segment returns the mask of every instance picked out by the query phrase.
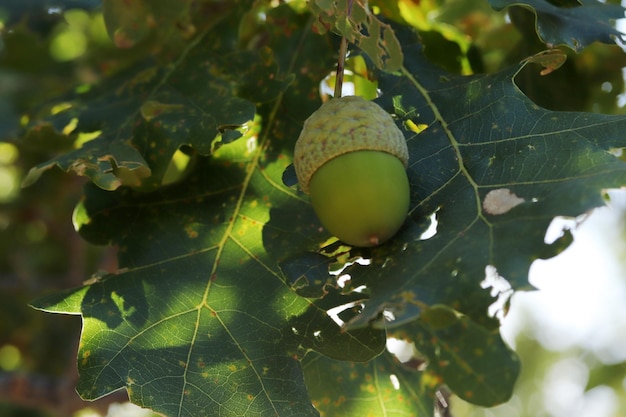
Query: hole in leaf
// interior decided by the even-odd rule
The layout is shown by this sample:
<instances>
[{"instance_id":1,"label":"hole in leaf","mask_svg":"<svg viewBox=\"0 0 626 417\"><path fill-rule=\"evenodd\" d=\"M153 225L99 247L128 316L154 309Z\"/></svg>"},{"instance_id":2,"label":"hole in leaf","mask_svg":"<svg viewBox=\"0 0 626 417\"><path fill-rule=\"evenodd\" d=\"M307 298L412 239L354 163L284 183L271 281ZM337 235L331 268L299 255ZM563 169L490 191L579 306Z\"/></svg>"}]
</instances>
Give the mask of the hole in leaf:
<instances>
[{"instance_id":1,"label":"hole in leaf","mask_svg":"<svg viewBox=\"0 0 626 417\"><path fill-rule=\"evenodd\" d=\"M482 289L490 289L490 295L493 297L497 297L495 301L488 307L488 313L490 317L495 317L502 321L506 312L507 303L514 292L510 283L503 277L499 275L497 269L492 265L487 265L485 268L485 279L480 284Z\"/></svg>"},{"instance_id":2,"label":"hole in leaf","mask_svg":"<svg viewBox=\"0 0 626 417\"><path fill-rule=\"evenodd\" d=\"M334 307L326 311L326 313L338 326L343 327L345 323L345 321L341 319L340 314L347 310L351 309L360 304L359 302L351 302L346 304L345 304Z\"/></svg>"},{"instance_id":3,"label":"hole in leaf","mask_svg":"<svg viewBox=\"0 0 626 417\"><path fill-rule=\"evenodd\" d=\"M371 259L367 259L360 256L349 261L336 263L329 266L329 273L336 276L336 283L338 288L344 288L349 287L349 283L351 280L351 276L348 274L344 274L345 269L352 265L356 264L366 266L371 264ZM356 288L352 288L350 292L357 292L362 293L366 291L366 287L367 286L363 285Z\"/></svg>"},{"instance_id":4,"label":"hole in leaf","mask_svg":"<svg viewBox=\"0 0 626 417\"><path fill-rule=\"evenodd\" d=\"M406 222L414 229L409 232L413 236L417 236L417 240L427 240L435 236L438 231L438 213L441 207L437 207L436 209L426 216L421 212L417 214L417 208L414 208L409 211L409 219L414 220L411 222ZM405 245L402 249L403 250L407 249L407 245Z\"/></svg>"},{"instance_id":5,"label":"hole in leaf","mask_svg":"<svg viewBox=\"0 0 626 417\"><path fill-rule=\"evenodd\" d=\"M337 284L340 288L344 288L347 282L350 281L351 277L349 274L343 274L337 278Z\"/></svg>"},{"instance_id":6,"label":"hole in leaf","mask_svg":"<svg viewBox=\"0 0 626 417\"><path fill-rule=\"evenodd\" d=\"M437 231L438 222L437 215L439 208L438 207L435 211L428 216L430 223L429 227L420 235L419 240L427 240L431 238L436 235Z\"/></svg>"},{"instance_id":7,"label":"hole in leaf","mask_svg":"<svg viewBox=\"0 0 626 417\"><path fill-rule=\"evenodd\" d=\"M553 243L560 238L564 236L565 231L570 231L576 228L584 219L587 215L584 215L577 218L558 216L554 218L548 227L544 238L544 242L549 245Z\"/></svg>"},{"instance_id":8,"label":"hole in leaf","mask_svg":"<svg viewBox=\"0 0 626 417\"><path fill-rule=\"evenodd\" d=\"M371 77L368 73L367 65L363 57L358 55L352 57L348 52L348 57L346 61L344 73L344 78L342 86L342 96L358 95L370 100L379 96L376 82L371 81ZM334 91L336 80L336 71L332 71L321 81L319 87L322 98L334 95Z\"/></svg>"},{"instance_id":9,"label":"hole in leaf","mask_svg":"<svg viewBox=\"0 0 626 417\"><path fill-rule=\"evenodd\" d=\"M352 260L343 263L339 263L329 266L329 273L333 275L340 276L345 269L350 266L356 263L360 265L366 266L371 264L371 259L367 259L360 256Z\"/></svg>"},{"instance_id":10,"label":"hole in leaf","mask_svg":"<svg viewBox=\"0 0 626 417\"><path fill-rule=\"evenodd\" d=\"M421 358L416 348L414 343L406 340L398 339L390 336L387 340L386 347L389 352L397 358L399 362L418 371L423 371L426 367L426 361Z\"/></svg>"},{"instance_id":11,"label":"hole in leaf","mask_svg":"<svg viewBox=\"0 0 626 417\"><path fill-rule=\"evenodd\" d=\"M334 88L336 80L336 73L337 72L333 71L326 76L320 83L320 93L323 97L332 96L334 95ZM352 72L348 70L345 70L344 73L345 78L342 87L342 96L350 96L355 95L355 86L353 82L347 81L348 77L352 75Z\"/></svg>"},{"instance_id":12,"label":"hole in leaf","mask_svg":"<svg viewBox=\"0 0 626 417\"><path fill-rule=\"evenodd\" d=\"M391 310L387 309L385 309L384 311L383 309L382 315L383 317L386 322L392 322L396 320L395 314Z\"/></svg>"},{"instance_id":13,"label":"hole in leaf","mask_svg":"<svg viewBox=\"0 0 626 417\"><path fill-rule=\"evenodd\" d=\"M622 158L624 155L624 148L611 148L607 151L610 153L614 156L620 158Z\"/></svg>"},{"instance_id":14,"label":"hole in leaf","mask_svg":"<svg viewBox=\"0 0 626 417\"><path fill-rule=\"evenodd\" d=\"M389 379L390 377L390 381L395 390L399 390L400 388L400 382L398 378L395 374L390 374Z\"/></svg>"}]
</instances>

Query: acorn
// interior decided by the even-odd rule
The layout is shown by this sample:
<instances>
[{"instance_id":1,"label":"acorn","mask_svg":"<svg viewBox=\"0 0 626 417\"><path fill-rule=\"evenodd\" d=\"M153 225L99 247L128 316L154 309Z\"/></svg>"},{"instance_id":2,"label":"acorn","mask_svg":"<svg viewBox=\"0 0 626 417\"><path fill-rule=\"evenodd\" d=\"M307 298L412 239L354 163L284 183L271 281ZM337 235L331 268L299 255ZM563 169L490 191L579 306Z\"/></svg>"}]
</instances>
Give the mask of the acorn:
<instances>
[{"instance_id":1,"label":"acorn","mask_svg":"<svg viewBox=\"0 0 626 417\"><path fill-rule=\"evenodd\" d=\"M312 206L323 226L332 234L342 241L353 246L366 247L379 245L392 238L403 224L408 212L410 196L409 184L406 169L409 157L408 150L404 136L390 115L376 104L357 96L347 96L332 99L325 103L306 120L294 150L294 165L300 188L304 193L309 194Z\"/></svg>"}]
</instances>

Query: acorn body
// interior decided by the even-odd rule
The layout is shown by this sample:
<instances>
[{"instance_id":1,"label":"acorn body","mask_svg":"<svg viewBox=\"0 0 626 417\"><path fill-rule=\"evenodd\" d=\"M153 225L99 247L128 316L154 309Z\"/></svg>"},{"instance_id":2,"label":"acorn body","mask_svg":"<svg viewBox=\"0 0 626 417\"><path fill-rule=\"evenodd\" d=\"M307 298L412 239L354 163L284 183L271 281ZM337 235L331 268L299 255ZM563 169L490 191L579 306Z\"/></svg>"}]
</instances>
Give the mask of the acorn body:
<instances>
[{"instance_id":1,"label":"acorn body","mask_svg":"<svg viewBox=\"0 0 626 417\"><path fill-rule=\"evenodd\" d=\"M307 119L297 143L294 155L294 163L300 186L304 192L310 194L312 206L324 227L341 240L353 246L375 246L389 240L404 223L409 207L409 184L405 168L408 162L408 151L404 137L389 114L374 103L355 96L350 96L331 100L323 105Z\"/></svg>"}]
</instances>

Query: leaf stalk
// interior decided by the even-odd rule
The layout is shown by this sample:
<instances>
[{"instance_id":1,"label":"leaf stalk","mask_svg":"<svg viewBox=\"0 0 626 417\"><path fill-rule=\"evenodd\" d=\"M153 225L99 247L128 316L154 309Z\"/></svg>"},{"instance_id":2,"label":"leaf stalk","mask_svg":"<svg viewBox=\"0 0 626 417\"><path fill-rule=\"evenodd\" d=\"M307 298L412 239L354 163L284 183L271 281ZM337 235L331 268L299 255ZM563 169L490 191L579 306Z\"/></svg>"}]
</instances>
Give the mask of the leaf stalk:
<instances>
[{"instance_id":1,"label":"leaf stalk","mask_svg":"<svg viewBox=\"0 0 626 417\"><path fill-rule=\"evenodd\" d=\"M345 62L348 46L348 39L343 35L340 44L339 54L336 72L336 80L334 92L334 97L339 99L342 95L343 79L344 78ZM349 0L347 6L347 19L350 19L351 15L353 0Z\"/></svg>"}]
</instances>

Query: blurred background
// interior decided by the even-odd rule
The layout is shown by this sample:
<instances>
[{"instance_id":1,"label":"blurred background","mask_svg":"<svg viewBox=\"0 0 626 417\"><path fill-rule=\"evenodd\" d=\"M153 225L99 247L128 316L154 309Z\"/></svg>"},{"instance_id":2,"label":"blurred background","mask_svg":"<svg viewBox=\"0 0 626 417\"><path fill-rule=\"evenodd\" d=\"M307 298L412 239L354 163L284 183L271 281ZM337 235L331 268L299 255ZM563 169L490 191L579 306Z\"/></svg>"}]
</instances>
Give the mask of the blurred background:
<instances>
[{"instance_id":1,"label":"blurred background","mask_svg":"<svg viewBox=\"0 0 626 417\"><path fill-rule=\"evenodd\" d=\"M89 138L67 134L43 128L18 136L20 128L41 104L72 89L76 91L134 63L138 50L115 49L106 31L98 0L53 1L1 0L0 9L0 416L96 417L149 416L149 412L129 404L123 391L90 403L83 402L74 391L77 379L76 356L81 326L80 317L46 314L28 307L29 301L56 290L78 286L98 271L116 270L115 248L90 246L73 230L72 213L80 199L84 180L52 169L31 186L21 189L21 182L31 167L49 160L53 156L76 147ZM623 417L626 404L626 197L620 192L610 192L607 198L608 206L576 219L557 219L545 239L551 239L565 227L573 229L575 243L555 259L534 262L530 272L530 281L539 291L513 294L511 308L503 321L502 334L522 359L523 372L511 401L488 410L453 400L452 412L455 417ZM420 29L430 58L454 73L492 72L546 48L534 35L534 16L525 10L495 13L484 0L442 1L411 2L427 16ZM540 78L535 71L524 71L517 80L521 88L536 102L548 109L624 113L625 98L623 69L626 65L625 53L619 46L593 44L578 55L570 52L566 65L548 78ZM437 50L451 51L450 44L457 45L455 57L438 55Z\"/></svg>"}]
</instances>

